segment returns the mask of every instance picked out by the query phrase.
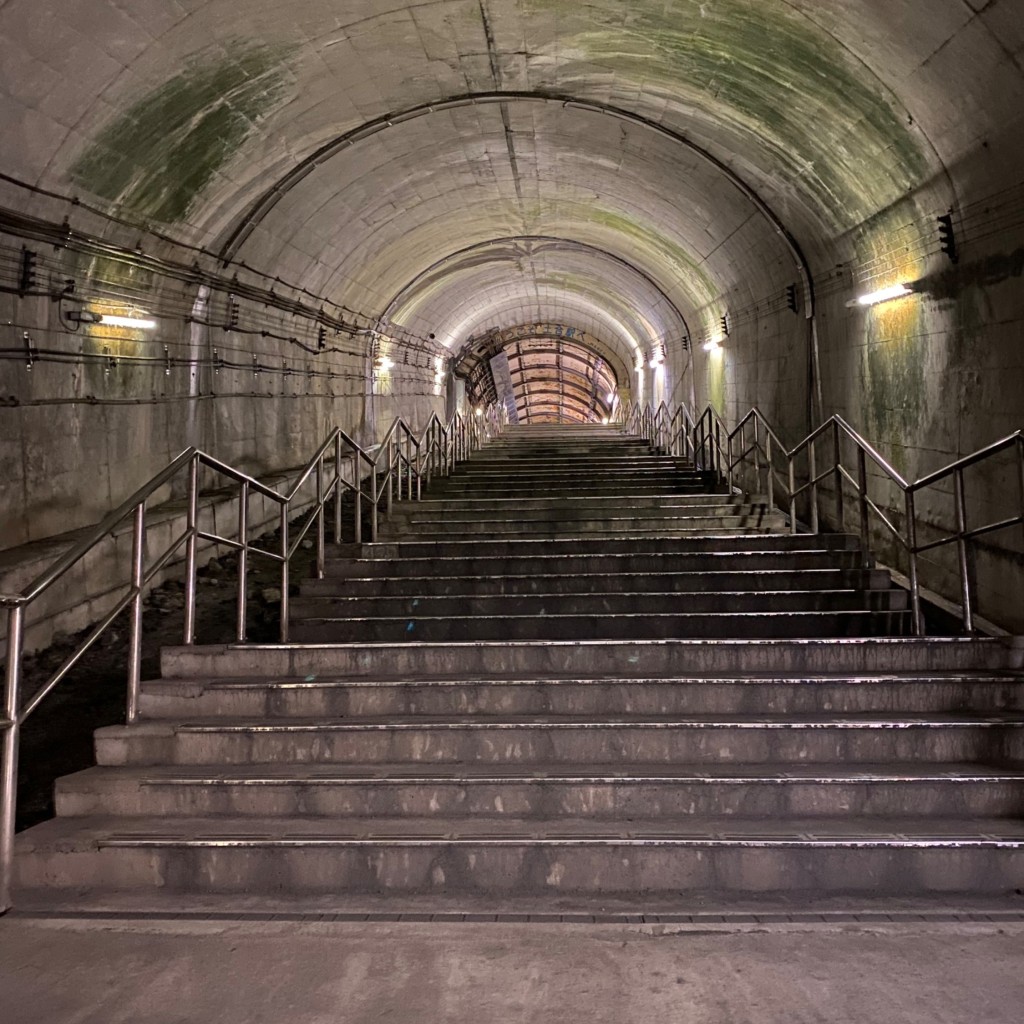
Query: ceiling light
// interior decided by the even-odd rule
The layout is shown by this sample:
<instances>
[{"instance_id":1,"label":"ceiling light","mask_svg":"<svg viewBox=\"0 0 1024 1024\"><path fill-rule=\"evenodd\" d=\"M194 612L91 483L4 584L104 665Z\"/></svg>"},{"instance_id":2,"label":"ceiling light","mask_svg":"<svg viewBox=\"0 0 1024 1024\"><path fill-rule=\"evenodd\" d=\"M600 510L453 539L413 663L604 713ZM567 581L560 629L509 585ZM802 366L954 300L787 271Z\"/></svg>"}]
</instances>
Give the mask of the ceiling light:
<instances>
[{"instance_id":1,"label":"ceiling light","mask_svg":"<svg viewBox=\"0 0 1024 1024\"><path fill-rule=\"evenodd\" d=\"M147 318L124 316L118 315L102 314L100 320L101 324L112 326L126 328L146 330L152 330L156 328L157 324L155 320Z\"/></svg>"},{"instance_id":2,"label":"ceiling light","mask_svg":"<svg viewBox=\"0 0 1024 1024\"><path fill-rule=\"evenodd\" d=\"M721 339L717 338L711 338L703 346L704 352L715 352L721 348Z\"/></svg>"},{"instance_id":3,"label":"ceiling light","mask_svg":"<svg viewBox=\"0 0 1024 1024\"><path fill-rule=\"evenodd\" d=\"M378 360L377 364L379 371L389 371L394 365L393 361L389 358L385 356L381 356Z\"/></svg>"},{"instance_id":4,"label":"ceiling light","mask_svg":"<svg viewBox=\"0 0 1024 1024\"><path fill-rule=\"evenodd\" d=\"M483 416L484 412L483 408L481 407L477 407L475 411L476 415L479 416Z\"/></svg>"},{"instance_id":5,"label":"ceiling light","mask_svg":"<svg viewBox=\"0 0 1024 1024\"><path fill-rule=\"evenodd\" d=\"M907 296L913 293L912 289L906 284L899 284L878 291L861 296L847 303L847 307L862 306L866 307Z\"/></svg>"}]
</instances>

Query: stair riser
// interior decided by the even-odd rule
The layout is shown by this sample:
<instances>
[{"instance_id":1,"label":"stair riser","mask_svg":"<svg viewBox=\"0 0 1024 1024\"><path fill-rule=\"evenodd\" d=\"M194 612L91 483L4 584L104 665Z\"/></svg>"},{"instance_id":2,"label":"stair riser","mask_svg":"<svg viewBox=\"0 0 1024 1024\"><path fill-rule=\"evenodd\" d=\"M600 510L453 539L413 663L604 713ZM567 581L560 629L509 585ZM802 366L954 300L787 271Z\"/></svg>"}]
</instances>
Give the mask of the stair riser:
<instances>
[{"instance_id":1,"label":"stair riser","mask_svg":"<svg viewBox=\"0 0 1024 1024\"><path fill-rule=\"evenodd\" d=\"M625 493L632 495L662 496L667 495L698 497L714 494L714 490L699 482L674 479L663 481L635 481L627 485L582 481L565 482L565 478L561 477L556 481L545 484L532 484L528 486L504 482L470 485L453 483L441 485L434 483L422 493L435 500L478 498L509 500L529 499L546 500L563 500L578 497L590 497L618 499Z\"/></svg>"},{"instance_id":2,"label":"stair riser","mask_svg":"<svg viewBox=\"0 0 1024 1024\"><path fill-rule=\"evenodd\" d=\"M748 612L622 616L590 614L582 615L517 617L505 616L469 618L362 620L300 619L292 620L290 638L297 643L347 643L456 642L518 640L564 640L571 636L578 640L777 638L894 636L909 633L908 613L899 611L797 612Z\"/></svg>"},{"instance_id":3,"label":"stair riser","mask_svg":"<svg viewBox=\"0 0 1024 1024\"><path fill-rule=\"evenodd\" d=\"M470 535L530 537L543 536L572 536L580 534L597 534L602 536L691 532L705 533L710 532L781 531L786 529L786 522L776 515L704 517L689 516L671 517L658 514L619 519L578 519L526 521L520 520L470 521L422 520L414 525L415 534L424 539L434 537L441 539ZM405 534L398 523L383 525L383 537L396 537Z\"/></svg>"},{"instance_id":4,"label":"stair riser","mask_svg":"<svg viewBox=\"0 0 1024 1024\"><path fill-rule=\"evenodd\" d=\"M732 593L694 592L686 594L633 593L580 595L553 593L534 595L396 597L298 597L291 601L292 620L296 625L303 620L392 617L414 620L417 616L463 618L475 616L570 615L576 616L711 613L730 614L756 612L844 611L869 609L883 611L905 609L907 604L905 591L877 591ZM550 580L551 590L557 591L557 580Z\"/></svg>"},{"instance_id":5,"label":"stair riser","mask_svg":"<svg viewBox=\"0 0 1024 1024\"><path fill-rule=\"evenodd\" d=\"M928 893L1007 893L1024 885L1024 852L1018 849L866 848L816 848L587 845L513 846L482 842L457 844L439 842L423 845L374 844L329 846L181 848L112 848L64 854L43 852L19 862L18 884L25 886L118 888L254 895L299 894L478 894L490 897L537 895L665 895L849 893L908 895Z\"/></svg>"},{"instance_id":6,"label":"stair riser","mask_svg":"<svg viewBox=\"0 0 1024 1024\"><path fill-rule=\"evenodd\" d=\"M59 816L101 815L182 817L207 816L221 817L438 818L509 817L548 820L566 817L594 820L667 819L676 825L700 816L811 817L841 813L860 816L914 818L959 816L1018 817L1024 812L1024 782L943 782L843 783L658 782L608 784L555 782L447 783L285 783L240 785L92 784L72 778L57 785L56 805Z\"/></svg>"},{"instance_id":7,"label":"stair riser","mask_svg":"<svg viewBox=\"0 0 1024 1024\"><path fill-rule=\"evenodd\" d=\"M388 597L413 599L437 596L487 597L504 595L557 594L616 594L620 593L695 594L742 590L753 591L792 591L857 589L884 590L890 587L889 575L881 571L810 570L803 573L767 572L737 573L635 574L610 576L595 574L507 577L383 577L376 579L340 579L304 580L299 587L303 598L335 598Z\"/></svg>"},{"instance_id":8,"label":"stair riser","mask_svg":"<svg viewBox=\"0 0 1024 1024\"><path fill-rule=\"evenodd\" d=\"M309 764L452 764L465 763L501 765L592 764L777 764L781 769L790 762L831 764L953 762L1018 763L1024 760L1024 727L892 728L715 728L686 725L645 729L624 724L613 728L564 727L550 730L527 725L507 729L487 727L448 729L425 726L409 729L355 728L340 730L174 732L166 736L122 733L114 738L97 732L96 752L99 765L175 763L179 765L304 763Z\"/></svg>"},{"instance_id":9,"label":"stair riser","mask_svg":"<svg viewBox=\"0 0 1024 1024\"><path fill-rule=\"evenodd\" d=\"M259 678L316 676L358 678L391 677L414 678L425 673L442 678L488 678L499 672L506 675L588 677L596 671L617 678L704 676L728 674L790 674L965 671L1019 669L1024 667L1024 649L1011 647L998 640L897 640L736 641L708 644L700 640L653 642L584 642L472 644L461 646L448 644L315 646L294 648L253 645L233 649L215 645L200 647L163 647L160 657L164 678Z\"/></svg>"},{"instance_id":10,"label":"stair riser","mask_svg":"<svg viewBox=\"0 0 1024 1024\"><path fill-rule=\"evenodd\" d=\"M284 687L262 685L219 687L215 684L159 682L146 685L141 696L141 710L146 719L190 719L223 716L282 718L303 717L332 719L418 714L431 715L580 715L801 714L869 712L901 713L962 711L966 707L982 712L1024 708L1024 687L1010 683L932 682L888 682L865 683L853 679L833 682L779 683L681 681L614 683L535 682L510 685L494 682L441 684L363 685L301 683Z\"/></svg>"}]
</instances>

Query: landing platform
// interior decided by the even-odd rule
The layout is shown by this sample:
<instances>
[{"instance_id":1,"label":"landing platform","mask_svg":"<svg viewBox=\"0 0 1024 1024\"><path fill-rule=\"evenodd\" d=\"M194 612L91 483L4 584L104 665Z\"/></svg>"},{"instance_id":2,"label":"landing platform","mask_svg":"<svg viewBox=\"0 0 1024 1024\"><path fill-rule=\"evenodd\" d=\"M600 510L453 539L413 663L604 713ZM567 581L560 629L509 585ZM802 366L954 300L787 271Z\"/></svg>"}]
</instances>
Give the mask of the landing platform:
<instances>
[{"instance_id":1,"label":"landing platform","mask_svg":"<svg viewBox=\"0 0 1024 1024\"><path fill-rule=\"evenodd\" d=\"M894 1021L904 1024L1016 1024L1024 998L1024 917L1015 901L944 906L906 903L823 905L813 910L756 904L709 908L660 906L659 921L630 919L614 908L555 906L493 906L479 914L463 903L459 918L436 918L406 902L401 920L389 920L371 902L360 908L247 904L190 901L192 912L175 915L174 908L80 905L70 914L30 902L0 920L0 979L6 1024L78 1022L82 1024L164 1024L197 1021L319 1023L380 1021L409 1022L559 1021L568 1024L647 1024L664 1021L706 1024L827 1021L831 1024Z\"/></svg>"}]
</instances>

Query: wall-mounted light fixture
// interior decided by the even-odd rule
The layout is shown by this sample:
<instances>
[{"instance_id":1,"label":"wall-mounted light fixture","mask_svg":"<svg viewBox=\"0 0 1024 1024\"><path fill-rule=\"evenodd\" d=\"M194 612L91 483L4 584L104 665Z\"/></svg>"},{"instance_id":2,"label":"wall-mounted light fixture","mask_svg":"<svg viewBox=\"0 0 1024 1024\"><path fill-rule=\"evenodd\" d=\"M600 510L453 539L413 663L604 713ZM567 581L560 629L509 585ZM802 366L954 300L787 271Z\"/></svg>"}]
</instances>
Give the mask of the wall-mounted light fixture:
<instances>
[{"instance_id":1,"label":"wall-mounted light fixture","mask_svg":"<svg viewBox=\"0 0 1024 1024\"><path fill-rule=\"evenodd\" d=\"M721 350L722 339L715 337L705 342L702 349L706 352L711 353Z\"/></svg>"},{"instance_id":2,"label":"wall-mounted light fixture","mask_svg":"<svg viewBox=\"0 0 1024 1024\"><path fill-rule=\"evenodd\" d=\"M386 372L393 368L394 364L390 358L386 356L379 356L376 363L376 367L379 372Z\"/></svg>"},{"instance_id":3,"label":"wall-mounted light fixture","mask_svg":"<svg viewBox=\"0 0 1024 1024\"><path fill-rule=\"evenodd\" d=\"M899 284L860 296L846 303L848 308L857 307L868 307L903 297L913 294L913 290L906 284Z\"/></svg>"},{"instance_id":4,"label":"wall-mounted light fixture","mask_svg":"<svg viewBox=\"0 0 1024 1024\"><path fill-rule=\"evenodd\" d=\"M133 329L152 330L158 326L154 319L99 313L86 309L68 311L67 319L73 323L100 325Z\"/></svg>"}]
</instances>

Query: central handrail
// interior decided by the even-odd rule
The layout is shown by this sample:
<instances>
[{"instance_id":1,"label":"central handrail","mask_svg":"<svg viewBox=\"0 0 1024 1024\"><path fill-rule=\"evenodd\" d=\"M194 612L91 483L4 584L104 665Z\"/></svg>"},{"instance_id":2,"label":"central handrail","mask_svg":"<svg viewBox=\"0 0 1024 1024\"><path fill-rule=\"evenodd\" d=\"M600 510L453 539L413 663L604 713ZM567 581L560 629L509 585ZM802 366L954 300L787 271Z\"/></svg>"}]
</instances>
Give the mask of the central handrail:
<instances>
[{"instance_id":1,"label":"central handrail","mask_svg":"<svg viewBox=\"0 0 1024 1024\"><path fill-rule=\"evenodd\" d=\"M638 433L671 454L688 453L697 467L714 473L732 489L737 475L751 470L758 491L775 507L777 495L788 507L791 532L798 532L797 504L807 502L810 533L820 532L823 486L831 479L835 527L846 528L846 494L850 490L857 506L857 519L863 550L869 549L872 519L880 523L906 554L914 634L925 634L918 560L923 553L956 545L961 617L964 633L974 632L976 586L971 573L969 542L982 535L1024 524L1024 431L1020 430L910 482L874 446L840 415L833 415L792 448L787 447L776 430L756 405L731 429L710 404L697 419L682 404L674 415L664 402L656 408L629 407L619 421L624 431ZM965 470L1010 451L1017 452L1018 513L973 526L968 521ZM956 527L937 539L921 542L918 538L917 497L921 492L952 480ZM869 492L869 465L891 488L902 494L902 523ZM853 464L844 460L844 451L853 448ZM822 460L819 445L826 444L829 450Z\"/></svg>"},{"instance_id":2,"label":"central handrail","mask_svg":"<svg viewBox=\"0 0 1024 1024\"><path fill-rule=\"evenodd\" d=\"M0 913L10 907L18 748L21 726L124 610L130 610L127 674L126 721L137 721L141 686L143 601L147 588L185 547L184 645L195 643L198 545L202 541L237 552L236 641L245 642L247 635L247 572L250 557L262 557L280 565L280 641L288 642L290 563L308 533L316 527L316 576L324 577L327 505L333 498L333 541L342 543L343 495L353 495L354 543L362 543L363 501L369 504L371 539L377 541L381 508L390 517L394 500L421 498L423 485L435 475L445 476L480 447L486 437L501 429L507 420L503 411L494 408L467 416L457 412L446 425L434 412L419 436L402 417L395 418L379 444L366 449L340 428L333 429L285 490L275 488L197 448L188 447L97 524L18 594L0 595L0 607L7 610L7 649L0 731ZM103 542L113 538L127 519L132 521L131 569L114 604L62 664L26 702L22 700L22 670L27 614L34 602ZM185 475L186 525L169 546L147 563L147 509L154 496L181 475ZM201 474L238 484L237 535L232 537L200 528ZM255 494L277 506L280 540L276 551L258 547L250 538L250 501ZM292 537L292 520L300 513L306 518ZM309 481L315 481L315 494L307 494ZM344 473L346 461L350 467L350 480Z\"/></svg>"}]
</instances>

